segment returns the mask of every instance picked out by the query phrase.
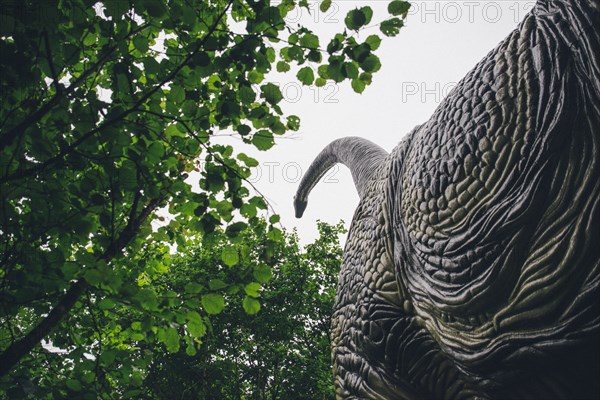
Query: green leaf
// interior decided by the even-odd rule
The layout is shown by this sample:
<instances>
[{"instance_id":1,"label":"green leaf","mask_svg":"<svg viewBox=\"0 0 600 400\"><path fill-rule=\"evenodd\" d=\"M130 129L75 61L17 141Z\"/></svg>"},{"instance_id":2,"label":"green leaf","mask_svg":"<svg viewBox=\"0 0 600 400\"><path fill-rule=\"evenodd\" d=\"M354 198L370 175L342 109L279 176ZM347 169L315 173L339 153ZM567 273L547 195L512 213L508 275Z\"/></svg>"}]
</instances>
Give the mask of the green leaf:
<instances>
[{"instance_id":1,"label":"green leaf","mask_svg":"<svg viewBox=\"0 0 600 400\"><path fill-rule=\"evenodd\" d=\"M249 126L242 124L238 126L237 126L236 130L240 135L244 136L248 135L251 131L251 129Z\"/></svg>"},{"instance_id":2,"label":"green leaf","mask_svg":"<svg viewBox=\"0 0 600 400\"><path fill-rule=\"evenodd\" d=\"M345 19L345 24L347 28L351 30L358 31L362 27L370 22L373 14L371 7L361 7L363 8L351 10L347 15Z\"/></svg>"},{"instance_id":3,"label":"green leaf","mask_svg":"<svg viewBox=\"0 0 600 400\"><path fill-rule=\"evenodd\" d=\"M66 280L70 280L74 278L76 273L79 271L79 266L77 263L71 262L66 262L61 266L61 270Z\"/></svg>"},{"instance_id":4,"label":"green leaf","mask_svg":"<svg viewBox=\"0 0 600 400\"><path fill-rule=\"evenodd\" d=\"M123 395L123 398L128 399L134 398L133 399L139 398L139 395L144 392L140 391L142 390L137 390L137 389L135 390L130 390L126 391Z\"/></svg>"},{"instance_id":5,"label":"green leaf","mask_svg":"<svg viewBox=\"0 0 600 400\"><path fill-rule=\"evenodd\" d=\"M267 204L263 198L259 196L256 196L251 199L250 198L250 202L256 206L258 208L265 210L267 209Z\"/></svg>"},{"instance_id":6,"label":"green leaf","mask_svg":"<svg viewBox=\"0 0 600 400\"><path fill-rule=\"evenodd\" d=\"M234 101L223 101L220 106L219 110L221 115L228 118L236 118L240 116L240 107L238 103Z\"/></svg>"},{"instance_id":7,"label":"green leaf","mask_svg":"<svg viewBox=\"0 0 600 400\"><path fill-rule=\"evenodd\" d=\"M268 265L262 264L258 264L254 269L253 273L253 277L259 282L265 284L272 278L272 270Z\"/></svg>"},{"instance_id":8,"label":"green leaf","mask_svg":"<svg viewBox=\"0 0 600 400\"><path fill-rule=\"evenodd\" d=\"M137 168L136 164L128 160L126 160L119 169L118 172L119 181L123 188L127 190L133 191L137 189Z\"/></svg>"},{"instance_id":9,"label":"green leaf","mask_svg":"<svg viewBox=\"0 0 600 400\"><path fill-rule=\"evenodd\" d=\"M241 154L238 154L237 158L241 161L247 166L251 168L254 167L258 166L259 164L257 160L251 157L250 157L243 153L239 153Z\"/></svg>"},{"instance_id":10,"label":"green leaf","mask_svg":"<svg viewBox=\"0 0 600 400\"><path fill-rule=\"evenodd\" d=\"M371 35L366 39L365 43L367 43L371 49L373 51L379 48L379 47L381 43L381 39L379 36L375 35Z\"/></svg>"},{"instance_id":11,"label":"green leaf","mask_svg":"<svg viewBox=\"0 0 600 400\"><path fill-rule=\"evenodd\" d=\"M380 29L385 36L391 37L396 36L400 31L400 29L403 25L403 21L398 18L392 18L382 22L380 26Z\"/></svg>"},{"instance_id":12,"label":"green leaf","mask_svg":"<svg viewBox=\"0 0 600 400\"><path fill-rule=\"evenodd\" d=\"M259 72L255 70L248 72L248 79L250 83L256 84L260 83L264 78L264 75Z\"/></svg>"},{"instance_id":13,"label":"green leaf","mask_svg":"<svg viewBox=\"0 0 600 400\"><path fill-rule=\"evenodd\" d=\"M86 46L91 46L95 44L97 39L96 35L95 35L91 33L87 33L83 40L83 44Z\"/></svg>"},{"instance_id":14,"label":"green leaf","mask_svg":"<svg viewBox=\"0 0 600 400\"><path fill-rule=\"evenodd\" d=\"M201 303L203 307L208 314L216 314L220 313L223 309L225 304L224 298L221 294L213 293L203 295L201 299Z\"/></svg>"},{"instance_id":15,"label":"green leaf","mask_svg":"<svg viewBox=\"0 0 600 400\"><path fill-rule=\"evenodd\" d=\"M276 65L276 70L279 72L285 72L289 71L291 67L290 67L289 63L288 63L284 61L279 61Z\"/></svg>"},{"instance_id":16,"label":"green leaf","mask_svg":"<svg viewBox=\"0 0 600 400\"><path fill-rule=\"evenodd\" d=\"M358 78L359 72L358 67L355 62L347 62L343 64L342 70L345 77L352 79Z\"/></svg>"},{"instance_id":17,"label":"green leaf","mask_svg":"<svg viewBox=\"0 0 600 400\"><path fill-rule=\"evenodd\" d=\"M378 71L381 67L381 64L379 59L376 55L372 54L371 53L364 61L360 63L360 67L366 72L371 73Z\"/></svg>"},{"instance_id":18,"label":"green leaf","mask_svg":"<svg viewBox=\"0 0 600 400\"><path fill-rule=\"evenodd\" d=\"M348 13L345 19L345 24L348 29L353 30L357 30L364 25L366 21L366 17L362 11L358 9L354 9L349 12Z\"/></svg>"},{"instance_id":19,"label":"green leaf","mask_svg":"<svg viewBox=\"0 0 600 400\"><path fill-rule=\"evenodd\" d=\"M82 386L80 382L78 380L74 379L67 379L65 383L67 387L71 390L76 391L78 392L82 390Z\"/></svg>"},{"instance_id":20,"label":"green leaf","mask_svg":"<svg viewBox=\"0 0 600 400\"><path fill-rule=\"evenodd\" d=\"M105 9L105 15L108 16L113 17L113 20L117 20L124 14L129 11L129 2L120 0L106 0L103 2Z\"/></svg>"},{"instance_id":21,"label":"green leaf","mask_svg":"<svg viewBox=\"0 0 600 400\"><path fill-rule=\"evenodd\" d=\"M332 3L332 0L322 0L320 4L320 11L324 13L329 9Z\"/></svg>"},{"instance_id":22,"label":"green leaf","mask_svg":"<svg viewBox=\"0 0 600 400\"><path fill-rule=\"evenodd\" d=\"M262 91L261 97L265 98L268 103L275 105L280 102L284 98L278 86L272 83L268 83L261 86L261 93Z\"/></svg>"},{"instance_id":23,"label":"green leaf","mask_svg":"<svg viewBox=\"0 0 600 400\"><path fill-rule=\"evenodd\" d=\"M239 261L239 256L236 248L231 246L230 246L223 248L221 255L221 259L225 265L229 266L230 267L236 265Z\"/></svg>"},{"instance_id":24,"label":"green leaf","mask_svg":"<svg viewBox=\"0 0 600 400\"><path fill-rule=\"evenodd\" d=\"M281 230L277 228L273 227L271 227L268 232L267 234L267 238L277 242L283 241L283 234Z\"/></svg>"},{"instance_id":25,"label":"green leaf","mask_svg":"<svg viewBox=\"0 0 600 400\"><path fill-rule=\"evenodd\" d=\"M203 289L202 285L195 282L187 282L184 287L185 293L192 294L197 294L201 293Z\"/></svg>"},{"instance_id":26,"label":"green leaf","mask_svg":"<svg viewBox=\"0 0 600 400\"><path fill-rule=\"evenodd\" d=\"M103 280L103 276L102 276L101 272L96 269L89 269L84 273L84 277L85 279L90 285L95 286L99 285Z\"/></svg>"},{"instance_id":27,"label":"green leaf","mask_svg":"<svg viewBox=\"0 0 600 400\"><path fill-rule=\"evenodd\" d=\"M350 55L351 58L359 63L365 60L371 53L371 49L370 46L366 43L364 43L359 45L352 48Z\"/></svg>"},{"instance_id":28,"label":"green leaf","mask_svg":"<svg viewBox=\"0 0 600 400\"><path fill-rule=\"evenodd\" d=\"M251 104L255 101L256 97L256 93L255 93L250 86L241 86L238 91L238 96L242 103L247 105Z\"/></svg>"},{"instance_id":29,"label":"green leaf","mask_svg":"<svg viewBox=\"0 0 600 400\"><path fill-rule=\"evenodd\" d=\"M365 82L359 79L352 79L351 85L353 89L356 93L362 93L365 89L366 87Z\"/></svg>"},{"instance_id":30,"label":"green leaf","mask_svg":"<svg viewBox=\"0 0 600 400\"><path fill-rule=\"evenodd\" d=\"M331 61L327 68L327 75L336 82L342 82L345 78L345 77L343 73L343 64L340 60L336 59Z\"/></svg>"},{"instance_id":31,"label":"green leaf","mask_svg":"<svg viewBox=\"0 0 600 400\"><path fill-rule=\"evenodd\" d=\"M145 36L141 35L138 35L133 38L133 42L136 49L141 53L145 54L148 50L149 46L148 45L148 40ZM121 1L119 2L123 3L127 2Z\"/></svg>"},{"instance_id":32,"label":"green leaf","mask_svg":"<svg viewBox=\"0 0 600 400\"><path fill-rule=\"evenodd\" d=\"M312 49L314 50L310 50L307 56L307 59L315 63L319 63L321 62L323 57L321 51L317 49Z\"/></svg>"},{"instance_id":33,"label":"green leaf","mask_svg":"<svg viewBox=\"0 0 600 400\"><path fill-rule=\"evenodd\" d=\"M247 224L243 222L237 222L230 225L226 228L226 235L229 237L235 237L248 228Z\"/></svg>"},{"instance_id":34,"label":"green leaf","mask_svg":"<svg viewBox=\"0 0 600 400\"><path fill-rule=\"evenodd\" d=\"M300 127L300 119L299 117L294 115L289 115L291 116L288 116L286 127L291 130L294 131L298 131Z\"/></svg>"},{"instance_id":35,"label":"green leaf","mask_svg":"<svg viewBox=\"0 0 600 400\"><path fill-rule=\"evenodd\" d=\"M411 6L409 2L405 1L398 0L394 0L388 4L388 12L392 15L396 16L401 15L406 16Z\"/></svg>"},{"instance_id":36,"label":"green leaf","mask_svg":"<svg viewBox=\"0 0 600 400\"><path fill-rule=\"evenodd\" d=\"M343 37L339 37L336 35L330 42L327 47L327 51L329 54L333 54L343 49Z\"/></svg>"},{"instance_id":37,"label":"green leaf","mask_svg":"<svg viewBox=\"0 0 600 400\"><path fill-rule=\"evenodd\" d=\"M194 64L201 67L205 67L209 66L211 62L211 58L207 52L203 51L199 51L198 53L193 56L192 60ZM192 14L194 12L190 10Z\"/></svg>"},{"instance_id":38,"label":"green leaf","mask_svg":"<svg viewBox=\"0 0 600 400\"><path fill-rule=\"evenodd\" d=\"M200 338L204 336L206 332L206 327L202 319L198 313L194 311L191 311L186 314L186 318L188 322L186 326L188 331L190 335L196 338Z\"/></svg>"},{"instance_id":39,"label":"green leaf","mask_svg":"<svg viewBox=\"0 0 600 400\"><path fill-rule=\"evenodd\" d=\"M165 153L165 151L164 147L162 143L158 141L155 141L149 146L147 151L148 161L152 163L157 163L161 160Z\"/></svg>"},{"instance_id":40,"label":"green leaf","mask_svg":"<svg viewBox=\"0 0 600 400\"><path fill-rule=\"evenodd\" d=\"M372 74L365 72L364 72L360 74L359 79L365 83L365 85L370 85L372 82Z\"/></svg>"},{"instance_id":41,"label":"green leaf","mask_svg":"<svg viewBox=\"0 0 600 400\"><path fill-rule=\"evenodd\" d=\"M270 131L264 130L260 130L253 135L252 139L252 143L260 150L267 150L274 146L274 139L273 135Z\"/></svg>"},{"instance_id":42,"label":"green leaf","mask_svg":"<svg viewBox=\"0 0 600 400\"><path fill-rule=\"evenodd\" d=\"M262 288L261 284L256 282L252 282L245 285L244 290L247 295L253 297L260 297L259 292Z\"/></svg>"},{"instance_id":43,"label":"green leaf","mask_svg":"<svg viewBox=\"0 0 600 400\"><path fill-rule=\"evenodd\" d=\"M115 307L115 304L113 300L106 298L98 302L98 307L103 310L107 310L111 309Z\"/></svg>"},{"instance_id":44,"label":"green leaf","mask_svg":"<svg viewBox=\"0 0 600 400\"><path fill-rule=\"evenodd\" d=\"M256 217L257 213L257 210L255 205L251 204L244 204L240 209L240 213L244 216L248 218L252 218Z\"/></svg>"},{"instance_id":45,"label":"green leaf","mask_svg":"<svg viewBox=\"0 0 600 400\"><path fill-rule=\"evenodd\" d=\"M170 136L168 137L175 136L182 136L181 133L177 127L177 124L172 124L174 125L169 125L165 130L165 135Z\"/></svg>"},{"instance_id":46,"label":"green leaf","mask_svg":"<svg viewBox=\"0 0 600 400\"><path fill-rule=\"evenodd\" d=\"M171 327L170 327L166 330L165 334L165 338L164 342L166 346L167 351L171 353L175 353L179 351L180 347L180 345L179 334L175 328Z\"/></svg>"},{"instance_id":47,"label":"green leaf","mask_svg":"<svg viewBox=\"0 0 600 400\"><path fill-rule=\"evenodd\" d=\"M156 74L161 71L160 70L160 65L155 59L151 57L146 57L148 58L144 58L143 63L145 72L149 74Z\"/></svg>"},{"instance_id":48,"label":"green leaf","mask_svg":"<svg viewBox=\"0 0 600 400\"><path fill-rule=\"evenodd\" d=\"M142 325L141 322L137 321L131 323L131 327L133 330L140 331L142 329Z\"/></svg>"},{"instance_id":49,"label":"green leaf","mask_svg":"<svg viewBox=\"0 0 600 400\"><path fill-rule=\"evenodd\" d=\"M158 310L158 300L156 294L153 290L149 289L142 289L137 293L136 298L142 307L147 310L154 311Z\"/></svg>"},{"instance_id":50,"label":"green leaf","mask_svg":"<svg viewBox=\"0 0 600 400\"><path fill-rule=\"evenodd\" d=\"M94 372L87 372L82 375L82 379L81 379L84 383L89 384L93 382L96 378L96 376Z\"/></svg>"},{"instance_id":51,"label":"green leaf","mask_svg":"<svg viewBox=\"0 0 600 400\"><path fill-rule=\"evenodd\" d=\"M244 299L242 304L244 309L247 314L252 315L256 314L260 310L261 306L259 301L251 297L247 296Z\"/></svg>"},{"instance_id":52,"label":"green leaf","mask_svg":"<svg viewBox=\"0 0 600 400\"><path fill-rule=\"evenodd\" d=\"M306 66L306 67L301 68L297 74L297 77L299 81L308 86L312 84L314 80L314 73L311 67Z\"/></svg>"},{"instance_id":53,"label":"green leaf","mask_svg":"<svg viewBox=\"0 0 600 400\"><path fill-rule=\"evenodd\" d=\"M105 366L110 366L114 361L116 357L116 351L114 350L104 350L100 356L100 363Z\"/></svg>"},{"instance_id":54,"label":"green leaf","mask_svg":"<svg viewBox=\"0 0 600 400\"><path fill-rule=\"evenodd\" d=\"M227 284L221 280L219 279L211 279L209 282L209 288L212 290L219 290L224 288L227 287Z\"/></svg>"},{"instance_id":55,"label":"green leaf","mask_svg":"<svg viewBox=\"0 0 600 400\"><path fill-rule=\"evenodd\" d=\"M226 200L220 202L216 205L216 209L220 216L228 222L231 218L231 214L234 209L232 203Z\"/></svg>"},{"instance_id":56,"label":"green leaf","mask_svg":"<svg viewBox=\"0 0 600 400\"><path fill-rule=\"evenodd\" d=\"M169 96L171 100L177 103L182 103L185 99L185 91L182 87L177 85L173 85L170 91Z\"/></svg>"},{"instance_id":57,"label":"green leaf","mask_svg":"<svg viewBox=\"0 0 600 400\"><path fill-rule=\"evenodd\" d=\"M131 378L131 384L138 387L142 385L143 381L143 379L140 372L138 371L133 371Z\"/></svg>"},{"instance_id":58,"label":"green leaf","mask_svg":"<svg viewBox=\"0 0 600 400\"><path fill-rule=\"evenodd\" d=\"M144 0L144 4L147 11L150 17L159 18L160 18L165 15L166 9L166 8L162 0Z\"/></svg>"},{"instance_id":59,"label":"green leaf","mask_svg":"<svg viewBox=\"0 0 600 400\"><path fill-rule=\"evenodd\" d=\"M186 354L191 357L195 356L197 353L197 351L194 344L191 340L186 340ZM187 336L186 339L189 339Z\"/></svg>"},{"instance_id":60,"label":"green leaf","mask_svg":"<svg viewBox=\"0 0 600 400\"><path fill-rule=\"evenodd\" d=\"M319 46L319 38L315 35L308 33L307 33L300 38L300 45L309 48L313 49L317 49Z\"/></svg>"},{"instance_id":61,"label":"green leaf","mask_svg":"<svg viewBox=\"0 0 600 400\"><path fill-rule=\"evenodd\" d=\"M366 7L361 7L360 11L361 10L365 16L366 19L365 24L366 25L370 23L372 19L373 14L373 10L368 6L364 6Z\"/></svg>"}]
</instances>

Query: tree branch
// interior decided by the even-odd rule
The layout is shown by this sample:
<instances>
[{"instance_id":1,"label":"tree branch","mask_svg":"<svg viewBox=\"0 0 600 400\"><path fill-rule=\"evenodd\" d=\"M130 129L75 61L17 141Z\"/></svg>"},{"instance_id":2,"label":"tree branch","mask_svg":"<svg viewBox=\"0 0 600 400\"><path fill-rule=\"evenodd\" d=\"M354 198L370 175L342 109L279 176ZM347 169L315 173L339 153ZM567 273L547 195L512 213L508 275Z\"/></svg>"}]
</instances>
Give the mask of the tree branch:
<instances>
[{"instance_id":1,"label":"tree branch","mask_svg":"<svg viewBox=\"0 0 600 400\"><path fill-rule=\"evenodd\" d=\"M124 111L114 118L104 122L104 123L88 132L61 151L55 156L30 168L11 174L0 179L0 184L30 176L57 162L70 153L77 147L95 134L120 121L133 112L141 105L178 74L184 66L186 66L202 47L211 36L233 2L230 1L205 36L199 42L195 50L188 55L185 60L181 63L173 70L158 84L144 95L130 108ZM2 147L2 141L3 137L0 137L0 150Z\"/></svg>"},{"instance_id":2,"label":"tree branch","mask_svg":"<svg viewBox=\"0 0 600 400\"><path fill-rule=\"evenodd\" d=\"M0 356L0 376L4 376L66 317L89 285L82 277L71 284L69 288L55 306L43 320L20 340L11 344ZM118 117L107 122L87 133L54 157L21 173L6 177L0 183L33 174L38 171L59 160L88 138L132 112L166 83L172 80L200 49L212 34L234 1L230 0L211 28L199 43L194 51L166 77L164 81L144 95L131 109L124 112ZM107 262L113 259L135 236L138 232L140 227L154 210L163 201L164 195L157 198L151 199L141 212L135 217L135 208L131 214L127 224L116 241L112 242L100 258ZM0 138L0 149L10 144L15 137L26 127L36 122L57 103L61 96L66 95L77 84L85 80L83 74L63 95L56 94L51 100L23 121ZM104 57L84 74L89 75L97 65L104 61Z\"/></svg>"},{"instance_id":3,"label":"tree branch","mask_svg":"<svg viewBox=\"0 0 600 400\"><path fill-rule=\"evenodd\" d=\"M46 55L47 61L49 65L52 76L54 86L57 94L61 94L62 90L58 80L58 75L55 68L51 51L47 30L44 28L43 37L46 50Z\"/></svg>"},{"instance_id":4,"label":"tree branch","mask_svg":"<svg viewBox=\"0 0 600 400\"><path fill-rule=\"evenodd\" d=\"M103 65L106 61L118 47L118 44L109 49L103 56L98 59L96 63L82 74L64 91L59 91L47 102L21 122L6 132L4 135L0 136L0 150L1 150L10 145L18 135L24 131L28 127L36 123L55 106L58 104L63 97L71 95L77 87L89 77L99 66ZM149 24L145 24L136 29L131 31L123 40L138 33L149 26Z\"/></svg>"},{"instance_id":5,"label":"tree branch","mask_svg":"<svg viewBox=\"0 0 600 400\"><path fill-rule=\"evenodd\" d=\"M21 339L11 344L0 356L0 377L6 374L45 337L60 323L71 310L81 296L90 285L82 277L71 284L69 288L48 315L34 328ZM130 216L127 226L123 230L116 241L112 243L99 259L109 262L130 242L137 233L140 227L163 199L163 196L150 200L144 209L136 217L134 211Z\"/></svg>"},{"instance_id":6,"label":"tree branch","mask_svg":"<svg viewBox=\"0 0 600 400\"><path fill-rule=\"evenodd\" d=\"M20 340L10 345L0 356L0 376L4 376L7 373L46 336L48 335L53 328L57 325L72 308L88 286L87 282L82 277L72 284L62 298L44 319L39 324Z\"/></svg>"}]
</instances>

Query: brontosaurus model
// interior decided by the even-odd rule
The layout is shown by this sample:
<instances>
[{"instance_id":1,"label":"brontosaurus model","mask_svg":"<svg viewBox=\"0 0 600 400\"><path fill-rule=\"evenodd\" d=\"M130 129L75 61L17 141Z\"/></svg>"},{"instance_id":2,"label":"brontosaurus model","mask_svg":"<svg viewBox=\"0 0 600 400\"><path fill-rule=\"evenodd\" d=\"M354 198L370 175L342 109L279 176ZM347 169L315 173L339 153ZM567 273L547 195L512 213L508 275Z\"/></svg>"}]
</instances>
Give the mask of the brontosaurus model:
<instances>
[{"instance_id":1,"label":"brontosaurus model","mask_svg":"<svg viewBox=\"0 0 600 400\"><path fill-rule=\"evenodd\" d=\"M351 169L360 199L348 236L330 332L337 398L400 399L436 398L459 399L504 399L599 398L600 390L600 0L540 0L518 27L471 71L446 98L428 121L417 127L389 154L369 141L352 137L334 141L318 155L300 184L295 200L297 218L302 216L310 190L331 166L340 161Z\"/></svg>"}]
</instances>

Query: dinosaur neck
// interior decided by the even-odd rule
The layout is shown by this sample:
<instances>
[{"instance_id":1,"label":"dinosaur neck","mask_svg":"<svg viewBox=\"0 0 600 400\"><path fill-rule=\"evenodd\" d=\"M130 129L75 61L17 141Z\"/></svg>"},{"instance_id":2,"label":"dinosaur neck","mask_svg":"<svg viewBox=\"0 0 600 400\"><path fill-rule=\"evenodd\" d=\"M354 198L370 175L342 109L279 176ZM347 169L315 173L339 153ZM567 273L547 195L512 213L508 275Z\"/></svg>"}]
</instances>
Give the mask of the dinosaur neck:
<instances>
[{"instance_id":1,"label":"dinosaur neck","mask_svg":"<svg viewBox=\"0 0 600 400\"><path fill-rule=\"evenodd\" d=\"M363 196L366 186L374 171L383 159L387 156L387 152L377 145L365 139L357 137L347 137L334 141L324 148L311 165L302 179L295 197L294 205L296 210L296 217L300 219L306 206L309 193L316 184L326 172L336 164L341 163L347 166L351 171L355 185L360 196Z\"/></svg>"}]
</instances>

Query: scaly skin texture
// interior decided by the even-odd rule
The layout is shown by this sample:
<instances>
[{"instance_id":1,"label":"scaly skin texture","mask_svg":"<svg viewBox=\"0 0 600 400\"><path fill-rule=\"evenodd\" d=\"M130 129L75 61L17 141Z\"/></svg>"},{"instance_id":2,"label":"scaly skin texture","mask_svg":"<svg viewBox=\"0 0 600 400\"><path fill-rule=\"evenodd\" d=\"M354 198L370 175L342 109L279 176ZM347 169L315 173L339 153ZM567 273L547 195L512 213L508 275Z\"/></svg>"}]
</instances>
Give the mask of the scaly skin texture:
<instances>
[{"instance_id":1,"label":"scaly skin texture","mask_svg":"<svg viewBox=\"0 0 600 400\"><path fill-rule=\"evenodd\" d=\"M388 157L360 162L360 155L368 152L369 143L352 137L331 147L321 159L333 160L338 151L344 154L336 159L351 167L361 198L349 232L332 323L332 347L337 398L400 399L437 398L460 399L483 398L515 399L600 398L600 180L600 7L597 1L541 0L523 22L467 75L438 108L430 120L415 129ZM305 205L309 190L330 164L316 162L303 181L296 201Z\"/></svg>"},{"instance_id":2,"label":"scaly skin texture","mask_svg":"<svg viewBox=\"0 0 600 400\"><path fill-rule=\"evenodd\" d=\"M459 393L465 398L472 398L479 393L468 377L463 376L446 356L437 350L435 343L423 329L423 321L413 315L408 293L402 282L398 281L394 259L394 235L391 220L391 202L392 194L389 190L389 178L392 173L390 160L406 149L406 141L384 162L375 170L355 214L349 231L333 314L331 333L337 398L402 399L407 398L442 397L447 393ZM421 388L414 384L417 379L434 390Z\"/></svg>"}]
</instances>

